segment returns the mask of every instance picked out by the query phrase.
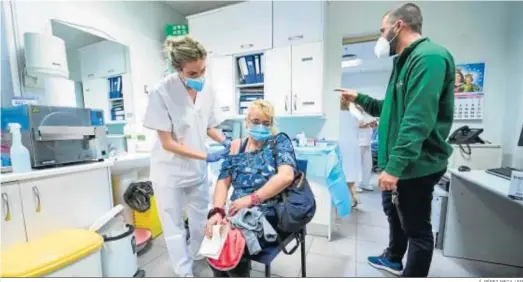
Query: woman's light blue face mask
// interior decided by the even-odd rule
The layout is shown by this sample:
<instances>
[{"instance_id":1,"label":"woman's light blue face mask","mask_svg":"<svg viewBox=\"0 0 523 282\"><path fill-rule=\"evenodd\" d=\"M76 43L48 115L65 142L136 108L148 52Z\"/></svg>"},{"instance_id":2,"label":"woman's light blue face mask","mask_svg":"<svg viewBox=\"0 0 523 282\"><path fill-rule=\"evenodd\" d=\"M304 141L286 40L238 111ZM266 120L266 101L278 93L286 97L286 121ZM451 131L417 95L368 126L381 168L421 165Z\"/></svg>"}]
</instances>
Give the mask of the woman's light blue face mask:
<instances>
[{"instance_id":1,"label":"woman's light blue face mask","mask_svg":"<svg viewBox=\"0 0 523 282\"><path fill-rule=\"evenodd\" d=\"M253 124L247 128L248 132L251 137L255 140L261 142L265 141L272 135L271 128L262 124Z\"/></svg>"}]
</instances>

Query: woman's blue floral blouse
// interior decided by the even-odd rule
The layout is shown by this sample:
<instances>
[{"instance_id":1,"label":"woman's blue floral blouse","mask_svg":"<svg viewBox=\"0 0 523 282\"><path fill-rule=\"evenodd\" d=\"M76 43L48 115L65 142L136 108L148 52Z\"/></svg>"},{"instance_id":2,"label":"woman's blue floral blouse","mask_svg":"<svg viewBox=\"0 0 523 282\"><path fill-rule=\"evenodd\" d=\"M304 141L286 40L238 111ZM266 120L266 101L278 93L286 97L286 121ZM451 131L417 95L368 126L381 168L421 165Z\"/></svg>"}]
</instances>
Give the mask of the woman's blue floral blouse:
<instances>
[{"instance_id":1,"label":"woman's blue floral blouse","mask_svg":"<svg viewBox=\"0 0 523 282\"><path fill-rule=\"evenodd\" d=\"M275 166L288 165L292 166L296 174L296 161L294 157L294 150L291 141L283 135L277 135L277 136L269 138L265 144L260 150L251 152L246 152L228 156L223 162L219 176L220 180L231 176L232 180L233 192L231 196L231 202L244 196L248 195L262 187L270 178L276 174L276 170ZM274 159L271 145L273 141L276 137L277 146L277 151L276 162ZM264 205L269 205L280 197L264 202Z\"/></svg>"}]
</instances>

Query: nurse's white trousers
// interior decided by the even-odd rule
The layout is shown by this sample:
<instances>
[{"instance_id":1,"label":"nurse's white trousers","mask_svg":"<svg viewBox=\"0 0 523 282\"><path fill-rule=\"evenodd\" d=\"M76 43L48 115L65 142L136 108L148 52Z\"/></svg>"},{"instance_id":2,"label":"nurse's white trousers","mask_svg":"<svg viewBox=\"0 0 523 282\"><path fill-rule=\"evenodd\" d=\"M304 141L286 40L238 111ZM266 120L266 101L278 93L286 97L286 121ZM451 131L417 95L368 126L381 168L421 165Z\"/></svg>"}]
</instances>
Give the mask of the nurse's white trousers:
<instances>
[{"instance_id":1,"label":"nurse's white trousers","mask_svg":"<svg viewBox=\"0 0 523 282\"><path fill-rule=\"evenodd\" d=\"M200 184L184 188L176 187L176 182L169 185L160 185L153 183L153 187L167 248L170 259L173 265L175 274L181 277L188 275L192 275L192 269L193 261L197 256L201 244L204 236L204 230L207 219L209 200L209 191L207 179ZM184 207L189 221L190 243L188 247L186 239L186 233L182 217Z\"/></svg>"},{"instance_id":2,"label":"nurse's white trousers","mask_svg":"<svg viewBox=\"0 0 523 282\"><path fill-rule=\"evenodd\" d=\"M370 180L372 172L372 154L371 147L370 145L368 146L360 146L361 162L361 181L359 185L360 188L369 189L373 189L370 185Z\"/></svg>"}]
</instances>

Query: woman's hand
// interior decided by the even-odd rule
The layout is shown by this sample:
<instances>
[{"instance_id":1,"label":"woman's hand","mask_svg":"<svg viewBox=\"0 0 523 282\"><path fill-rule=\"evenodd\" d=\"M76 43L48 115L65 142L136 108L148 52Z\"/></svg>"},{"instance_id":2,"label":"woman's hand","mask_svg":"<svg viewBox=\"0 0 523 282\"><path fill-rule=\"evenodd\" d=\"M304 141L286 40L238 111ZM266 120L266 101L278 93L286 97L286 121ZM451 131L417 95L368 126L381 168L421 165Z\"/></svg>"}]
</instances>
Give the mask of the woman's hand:
<instances>
[{"instance_id":1,"label":"woman's hand","mask_svg":"<svg viewBox=\"0 0 523 282\"><path fill-rule=\"evenodd\" d=\"M235 214L240 210L244 208L248 208L252 206L252 202L251 197L250 195L247 195L232 202L229 208L229 215L231 215L231 216Z\"/></svg>"},{"instance_id":2,"label":"woman's hand","mask_svg":"<svg viewBox=\"0 0 523 282\"><path fill-rule=\"evenodd\" d=\"M223 223L225 219L223 218L222 218L221 214L217 213L210 218L209 218L207 223L205 227L205 233L208 238L212 238L213 228L214 225L217 225Z\"/></svg>"}]
</instances>

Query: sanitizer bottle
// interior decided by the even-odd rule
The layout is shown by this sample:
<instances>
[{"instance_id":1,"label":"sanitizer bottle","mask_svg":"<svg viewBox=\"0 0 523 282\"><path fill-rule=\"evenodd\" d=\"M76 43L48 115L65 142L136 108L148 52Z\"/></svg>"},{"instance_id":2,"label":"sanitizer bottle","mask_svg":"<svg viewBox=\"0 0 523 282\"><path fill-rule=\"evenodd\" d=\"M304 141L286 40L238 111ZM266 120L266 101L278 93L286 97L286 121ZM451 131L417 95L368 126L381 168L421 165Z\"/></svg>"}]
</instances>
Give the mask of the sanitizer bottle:
<instances>
[{"instance_id":1,"label":"sanitizer bottle","mask_svg":"<svg viewBox=\"0 0 523 282\"><path fill-rule=\"evenodd\" d=\"M23 145L21 139L21 134L20 130L21 128L20 124L16 123L11 123L8 125L12 136L12 144L10 150L10 155L12 166L12 172L19 173L31 171L31 167L30 156L29 151Z\"/></svg>"}]
</instances>

